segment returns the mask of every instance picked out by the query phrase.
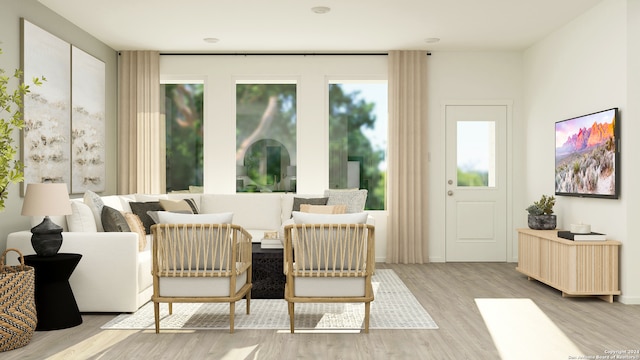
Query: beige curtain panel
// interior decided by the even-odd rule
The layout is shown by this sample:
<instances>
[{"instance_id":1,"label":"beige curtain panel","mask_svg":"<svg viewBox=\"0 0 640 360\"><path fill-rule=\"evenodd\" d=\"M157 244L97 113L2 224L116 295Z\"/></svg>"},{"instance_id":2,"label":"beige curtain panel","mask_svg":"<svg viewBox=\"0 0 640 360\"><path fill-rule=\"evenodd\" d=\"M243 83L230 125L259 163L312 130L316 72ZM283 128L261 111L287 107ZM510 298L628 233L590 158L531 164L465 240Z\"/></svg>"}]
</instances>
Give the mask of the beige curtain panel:
<instances>
[{"instance_id":1,"label":"beige curtain panel","mask_svg":"<svg viewBox=\"0 0 640 360\"><path fill-rule=\"evenodd\" d=\"M427 112L426 67L427 55L425 51L390 51L388 60L389 64L388 83L389 104L388 191L388 208L389 218L387 242L387 263L410 263L420 264L428 262L428 195L428 179Z\"/></svg>"},{"instance_id":2,"label":"beige curtain panel","mask_svg":"<svg viewBox=\"0 0 640 360\"><path fill-rule=\"evenodd\" d=\"M159 51L122 51L119 56L118 69L119 99L118 122L118 193L122 194L137 193L162 193L166 191L165 172L165 130L160 111Z\"/></svg>"}]
</instances>

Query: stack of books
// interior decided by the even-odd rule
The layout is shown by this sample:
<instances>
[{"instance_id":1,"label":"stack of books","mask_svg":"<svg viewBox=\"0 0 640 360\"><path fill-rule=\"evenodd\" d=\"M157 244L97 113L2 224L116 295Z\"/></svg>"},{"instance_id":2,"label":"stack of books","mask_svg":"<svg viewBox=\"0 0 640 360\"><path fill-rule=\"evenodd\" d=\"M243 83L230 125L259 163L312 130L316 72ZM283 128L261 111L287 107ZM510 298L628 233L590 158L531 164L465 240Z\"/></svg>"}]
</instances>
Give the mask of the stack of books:
<instances>
[{"instance_id":1,"label":"stack of books","mask_svg":"<svg viewBox=\"0 0 640 360\"><path fill-rule=\"evenodd\" d=\"M264 249L283 249L283 243L281 239L266 239L266 238L261 240L261 248Z\"/></svg>"},{"instance_id":2,"label":"stack of books","mask_svg":"<svg viewBox=\"0 0 640 360\"><path fill-rule=\"evenodd\" d=\"M590 233L573 233L569 231L558 231L558 237L570 240L579 241L606 241L606 234L592 232Z\"/></svg>"}]
</instances>

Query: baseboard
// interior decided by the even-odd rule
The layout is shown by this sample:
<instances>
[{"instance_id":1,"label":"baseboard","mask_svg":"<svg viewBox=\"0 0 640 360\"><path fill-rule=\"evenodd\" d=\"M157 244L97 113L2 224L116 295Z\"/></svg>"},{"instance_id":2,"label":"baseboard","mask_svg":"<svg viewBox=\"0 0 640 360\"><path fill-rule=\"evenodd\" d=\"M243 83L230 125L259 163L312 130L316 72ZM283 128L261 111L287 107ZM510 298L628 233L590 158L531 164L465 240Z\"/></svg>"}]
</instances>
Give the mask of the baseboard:
<instances>
[{"instance_id":1,"label":"baseboard","mask_svg":"<svg viewBox=\"0 0 640 360\"><path fill-rule=\"evenodd\" d=\"M627 296L621 295L617 297L618 302L619 302L626 305L640 305L640 297L636 296Z\"/></svg>"}]
</instances>

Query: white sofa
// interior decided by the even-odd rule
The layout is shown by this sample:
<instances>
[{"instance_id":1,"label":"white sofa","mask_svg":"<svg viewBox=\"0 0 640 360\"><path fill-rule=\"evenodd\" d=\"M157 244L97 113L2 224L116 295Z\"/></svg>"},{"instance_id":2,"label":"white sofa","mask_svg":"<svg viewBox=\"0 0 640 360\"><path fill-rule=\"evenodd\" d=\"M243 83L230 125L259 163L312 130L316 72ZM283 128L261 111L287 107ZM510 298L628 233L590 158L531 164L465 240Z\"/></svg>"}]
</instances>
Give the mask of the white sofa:
<instances>
[{"instance_id":1,"label":"white sofa","mask_svg":"<svg viewBox=\"0 0 640 360\"><path fill-rule=\"evenodd\" d=\"M146 247L140 252L138 248L139 239L136 232L68 232L66 217L52 217L52 221L64 227L61 253L78 253L84 255L70 278L70 283L81 312L133 312L150 300L152 292L151 259L151 242L148 234ZM242 226L253 236L253 242L259 242L266 231L281 230L283 222L290 221L294 197L305 198L324 196L276 193L209 194L185 193L160 195L113 195L101 197L105 205L126 212L131 212L130 201L144 202L161 198L176 199L192 198L197 205L200 213L210 213L233 212L233 223ZM26 255L35 253L30 242L31 234L29 230L9 234L7 241L7 248L16 248ZM7 262L11 265L17 264L17 257L10 256ZM33 226L41 219L34 219ZM82 199L74 199L71 201L82 201Z\"/></svg>"}]
</instances>

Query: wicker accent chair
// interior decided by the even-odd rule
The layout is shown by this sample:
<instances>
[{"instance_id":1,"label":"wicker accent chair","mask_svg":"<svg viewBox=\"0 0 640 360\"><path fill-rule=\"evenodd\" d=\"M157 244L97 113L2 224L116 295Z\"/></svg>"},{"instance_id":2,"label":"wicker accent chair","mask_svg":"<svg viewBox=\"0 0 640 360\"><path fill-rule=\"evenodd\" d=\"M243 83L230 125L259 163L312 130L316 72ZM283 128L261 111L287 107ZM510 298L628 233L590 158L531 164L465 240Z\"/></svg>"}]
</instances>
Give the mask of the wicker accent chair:
<instances>
[{"instance_id":1,"label":"wicker accent chair","mask_svg":"<svg viewBox=\"0 0 640 360\"><path fill-rule=\"evenodd\" d=\"M160 326L159 309L160 303L168 303L170 315L172 311L172 304L180 302L187 303L230 302L230 333L234 333L234 324L235 302L246 297L246 313L250 314L250 303L252 282L252 250L251 235L240 226L231 224L157 224L151 227L153 236L152 257L153 295L155 322L155 331L159 334Z\"/></svg>"},{"instance_id":2,"label":"wicker accent chair","mask_svg":"<svg viewBox=\"0 0 640 360\"><path fill-rule=\"evenodd\" d=\"M374 271L375 257L375 226L365 224L295 224L285 226L284 262L286 279L285 290L285 299L288 303L288 311L290 318L290 331L294 334L294 317L295 303L352 303L365 302L364 332L368 334L369 326L370 303L374 300L371 278Z\"/></svg>"}]
</instances>

